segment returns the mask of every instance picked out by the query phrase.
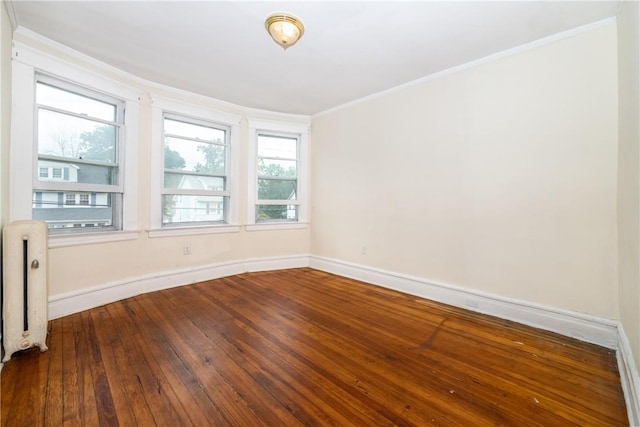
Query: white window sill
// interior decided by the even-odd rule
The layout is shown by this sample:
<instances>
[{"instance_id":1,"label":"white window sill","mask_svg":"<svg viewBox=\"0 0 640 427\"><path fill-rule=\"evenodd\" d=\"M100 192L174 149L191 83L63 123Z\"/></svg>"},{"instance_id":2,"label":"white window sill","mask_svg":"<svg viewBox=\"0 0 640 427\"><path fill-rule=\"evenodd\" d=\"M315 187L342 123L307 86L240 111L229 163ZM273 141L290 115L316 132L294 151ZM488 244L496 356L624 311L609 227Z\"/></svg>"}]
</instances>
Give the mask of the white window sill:
<instances>
[{"instance_id":1,"label":"white window sill","mask_svg":"<svg viewBox=\"0 0 640 427\"><path fill-rule=\"evenodd\" d=\"M271 222L269 223L247 224L245 227L247 231L257 231L272 230L295 229L303 229L308 228L309 223L305 222Z\"/></svg>"},{"instance_id":2,"label":"white window sill","mask_svg":"<svg viewBox=\"0 0 640 427\"><path fill-rule=\"evenodd\" d=\"M138 238L138 231L118 231L116 232L84 233L71 234L49 235L48 240L48 248L54 248L74 246L122 241L135 240Z\"/></svg>"},{"instance_id":3,"label":"white window sill","mask_svg":"<svg viewBox=\"0 0 640 427\"><path fill-rule=\"evenodd\" d=\"M223 225L198 226L176 227L171 227L156 229L151 229L147 230L149 238L156 238L178 236L201 235L208 234L231 233L239 232L241 226L237 225L232 225L227 224Z\"/></svg>"}]
</instances>

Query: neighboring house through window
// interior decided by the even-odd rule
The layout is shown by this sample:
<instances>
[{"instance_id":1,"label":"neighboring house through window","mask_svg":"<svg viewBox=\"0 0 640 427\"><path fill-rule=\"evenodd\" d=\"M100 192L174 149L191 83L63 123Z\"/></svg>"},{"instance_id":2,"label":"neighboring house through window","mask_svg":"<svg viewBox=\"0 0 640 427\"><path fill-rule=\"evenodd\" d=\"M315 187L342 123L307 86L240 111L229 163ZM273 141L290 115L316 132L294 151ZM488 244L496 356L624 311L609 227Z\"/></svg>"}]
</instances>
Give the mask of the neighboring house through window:
<instances>
[{"instance_id":1,"label":"neighboring house through window","mask_svg":"<svg viewBox=\"0 0 640 427\"><path fill-rule=\"evenodd\" d=\"M123 101L65 82L43 75L37 75L35 92L36 98L37 156L40 173L34 185L33 219L45 220L51 228L60 229L69 228L100 227L117 230L121 228L122 202L122 191L119 165L121 161L119 156L124 113ZM55 203L41 204L43 198L50 198L50 194L64 193L64 207L80 205L78 190L94 192L104 203L91 205L90 209L70 210ZM88 194L83 200L84 207L89 206ZM42 171L52 170L51 179Z\"/></svg>"}]
</instances>

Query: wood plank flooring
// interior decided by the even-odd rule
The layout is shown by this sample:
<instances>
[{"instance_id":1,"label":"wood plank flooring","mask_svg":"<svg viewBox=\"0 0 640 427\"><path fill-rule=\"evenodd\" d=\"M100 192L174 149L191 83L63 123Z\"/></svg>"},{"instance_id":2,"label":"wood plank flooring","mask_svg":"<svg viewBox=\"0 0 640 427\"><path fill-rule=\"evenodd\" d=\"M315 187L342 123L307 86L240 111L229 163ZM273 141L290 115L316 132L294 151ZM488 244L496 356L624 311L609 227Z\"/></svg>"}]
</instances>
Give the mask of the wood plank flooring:
<instances>
[{"instance_id":1,"label":"wood plank flooring","mask_svg":"<svg viewBox=\"0 0 640 427\"><path fill-rule=\"evenodd\" d=\"M307 268L270 272L250 273L138 296L49 322L49 352L30 350L14 356L2 369L1 426L390 426L461 425L620 426L628 424L614 351L488 316L484 316Z\"/></svg>"}]
</instances>

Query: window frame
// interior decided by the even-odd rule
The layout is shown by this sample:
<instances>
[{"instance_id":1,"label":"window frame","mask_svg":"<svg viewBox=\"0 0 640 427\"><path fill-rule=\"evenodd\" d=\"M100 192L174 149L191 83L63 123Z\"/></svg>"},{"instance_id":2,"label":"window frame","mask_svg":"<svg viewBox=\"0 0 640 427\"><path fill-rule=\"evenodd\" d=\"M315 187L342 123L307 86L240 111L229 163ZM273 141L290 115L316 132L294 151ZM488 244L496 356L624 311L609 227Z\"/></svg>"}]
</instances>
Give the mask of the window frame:
<instances>
[{"instance_id":1,"label":"window frame","mask_svg":"<svg viewBox=\"0 0 640 427\"><path fill-rule=\"evenodd\" d=\"M102 122L117 129L114 149L115 153L114 163L76 159L72 163L95 165L111 167L115 172L115 184L103 184L72 182L64 181L69 174L70 158L44 155L39 154L38 138L39 124L38 118L39 112L43 110L80 118L83 115L34 101L34 124L35 128L34 143L33 191L56 191L65 193L64 207L75 207L80 206L77 201L78 194L90 192L110 194L111 206L111 226L97 227L87 224L87 227L71 227L65 228L49 227L49 233L55 235L68 235L72 233L89 233L121 231L123 219L122 204L124 193L124 188L122 184L124 180L123 173L124 151L120 146L126 144L124 126L125 101L119 98L99 92L81 85L56 78L44 73L36 72L34 86L37 94L37 84L43 84L70 93L115 106L115 116L113 121L108 123L101 120L95 122ZM39 166L40 159L50 162L59 162L69 165L65 167L51 167L52 172L51 179L40 181ZM69 195L74 199L72 204Z\"/></svg>"},{"instance_id":2,"label":"window frame","mask_svg":"<svg viewBox=\"0 0 640 427\"><path fill-rule=\"evenodd\" d=\"M152 120L151 174L150 227L147 231L150 238L158 237L203 234L235 232L239 231L239 159L238 153L240 116L222 112L216 109L192 104L159 95L152 94ZM191 123L227 129L226 162L226 179L225 192L207 190L207 195L223 195L228 198L224 222L187 222L164 225L162 221L162 194L175 194L175 190L165 190L164 185L164 117L176 119ZM194 194L189 190L184 193Z\"/></svg>"},{"instance_id":3,"label":"window frame","mask_svg":"<svg viewBox=\"0 0 640 427\"><path fill-rule=\"evenodd\" d=\"M308 156L309 134L309 123L302 123L253 119L249 118L249 133L250 137L248 155L248 197L246 230L253 231L274 229L303 228L308 228L308 183L307 178L309 161ZM277 203L285 201L263 200L258 199L258 164L259 160L258 151L258 140L261 135L297 139L297 179L296 200L285 203ZM298 205L298 220L258 221L256 217L257 205L279 204Z\"/></svg>"},{"instance_id":4,"label":"window frame","mask_svg":"<svg viewBox=\"0 0 640 427\"><path fill-rule=\"evenodd\" d=\"M230 135L231 129L229 126L175 114L173 113L164 112L163 117L163 133L162 142L163 146L162 153L163 177L162 196L172 195L179 196L211 196L223 198L223 205L222 220L205 221L189 221L170 223L164 223L164 217L161 225L163 228L201 226L228 224L229 201L230 197L228 171L230 148ZM225 150L225 171L224 175L218 175L187 171L181 171L183 175L203 177L210 177L215 176L223 179L225 184L223 190L203 190L168 188L164 185L165 175L167 171L165 163L166 137L172 137L182 139L191 139L183 135L173 134L166 132L164 125L167 119L184 123L196 125L225 132L225 139L222 144L211 142L201 141L204 143L219 146L223 146Z\"/></svg>"},{"instance_id":5,"label":"window frame","mask_svg":"<svg viewBox=\"0 0 640 427\"><path fill-rule=\"evenodd\" d=\"M49 248L123 240L137 239L137 160L139 102L139 92L98 74L93 71L41 52L34 48L15 41L12 56L12 87L11 147L21 147L10 151L10 162L15 166L9 180L9 189L12 202L9 212L9 221L28 220L32 219L33 200L36 190L48 191L60 191L51 181L38 183L39 169L37 163L38 159L36 105L36 81L40 78L52 79L61 84L68 84L111 99L123 101L123 123L120 139L120 154L122 160L119 164L121 200L122 204L119 229L107 229L89 228L80 232L70 229L66 231L49 233ZM77 191L89 191L84 186ZM67 191L75 191L72 187Z\"/></svg>"}]
</instances>

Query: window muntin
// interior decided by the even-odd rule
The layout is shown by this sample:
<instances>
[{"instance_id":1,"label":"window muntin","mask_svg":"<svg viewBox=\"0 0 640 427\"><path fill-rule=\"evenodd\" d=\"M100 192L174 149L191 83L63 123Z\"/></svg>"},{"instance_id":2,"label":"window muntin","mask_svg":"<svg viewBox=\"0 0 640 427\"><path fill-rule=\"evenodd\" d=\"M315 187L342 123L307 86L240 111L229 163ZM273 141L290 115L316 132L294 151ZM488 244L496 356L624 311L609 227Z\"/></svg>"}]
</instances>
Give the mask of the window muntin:
<instances>
[{"instance_id":1,"label":"window muntin","mask_svg":"<svg viewBox=\"0 0 640 427\"><path fill-rule=\"evenodd\" d=\"M228 127L200 120L165 113L163 120L163 187L161 200L162 210L162 226L198 225L226 223L230 193L227 176L228 172L230 131Z\"/></svg>"},{"instance_id":2,"label":"window muntin","mask_svg":"<svg viewBox=\"0 0 640 427\"><path fill-rule=\"evenodd\" d=\"M81 94L63 90L58 87L39 80L36 84L36 102L41 105L44 105L80 115L85 115L106 121L116 121L117 108L115 105Z\"/></svg>"},{"instance_id":3,"label":"window muntin","mask_svg":"<svg viewBox=\"0 0 640 427\"><path fill-rule=\"evenodd\" d=\"M102 230L120 230L122 221L122 190L120 172L120 136L123 130L124 102L81 87L44 76L38 76L35 87L36 105L36 135L38 173L34 180L32 215L34 219L45 220L52 231L82 231L87 228ZM78 192L95 193L100 197L84 198L81 205ZM64 202L59 202L60 197Z\"/></svg>"},{"instance_id":4,"label":"window muntin","mask_svg":"<svg viewBox=\"0 0 640 427\"><path fill-rule=\"evenodd\" d=\"M299 164L299 155L300 135L294 135L265 133L259 132L257 138L257 157L256 161L257 167L257 183L256 187L257 197L255 219L256 223L265 222L294 222L299 220L298 182Z\"/></svg>"}]
</instances>

